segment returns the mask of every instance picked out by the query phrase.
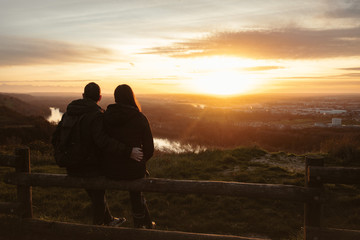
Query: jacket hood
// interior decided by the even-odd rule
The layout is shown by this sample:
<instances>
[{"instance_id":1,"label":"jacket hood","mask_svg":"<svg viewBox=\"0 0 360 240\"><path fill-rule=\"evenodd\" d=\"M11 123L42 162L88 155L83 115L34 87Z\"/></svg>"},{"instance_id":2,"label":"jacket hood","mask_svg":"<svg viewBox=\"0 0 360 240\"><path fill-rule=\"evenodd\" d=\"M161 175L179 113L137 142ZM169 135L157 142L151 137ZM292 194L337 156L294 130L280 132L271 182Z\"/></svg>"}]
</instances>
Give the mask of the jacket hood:
<instances>
[{"instance_id":1,"label":"jacket hood","mask_svg":"<svg viewBox=\"0 0 360 240\"><path fill-rule=\"evenodd\" d=\"M67 113L70 115L82 115L89 112L93 111L97 111L101 110L101 107L97 105L97 103L90 99L84 98L85 99L80 99L72 101L68 106L67 109Z\"/></svg>"},{"instance_id":2,"label":"jacket hood","mask_svg":"<svg viewBox=\"0 0 360 240\"><path fill-rule=\"evenodd\" d=\"M126 123L130 121L134 118L140 113L138 109L135 107L128 105L120 104L117 103L113 104L109 104L107 108L104 117L107 122L112 125L113 124L117 125L118 124L122 124Z\"/></svg>"}]
</instances>

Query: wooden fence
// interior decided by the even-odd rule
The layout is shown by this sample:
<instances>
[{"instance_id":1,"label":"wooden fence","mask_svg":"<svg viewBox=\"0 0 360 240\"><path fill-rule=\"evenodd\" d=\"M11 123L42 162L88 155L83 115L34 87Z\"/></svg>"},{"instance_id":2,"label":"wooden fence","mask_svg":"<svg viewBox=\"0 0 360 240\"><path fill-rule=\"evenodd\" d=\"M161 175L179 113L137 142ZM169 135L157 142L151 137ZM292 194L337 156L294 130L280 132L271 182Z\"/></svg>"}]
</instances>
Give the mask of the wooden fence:
<instances>
[{"instance_id":1,"label":"wooden fence","mask_svg":"<svg viewBox=\"0 0 360 240\"><path fill-rule=\"evenodd\" d=\"M212 239L223 240L232 239L245 240L256 239L252 238L228 235L205 234L170 231L138 229L120 227L118 228L80 224L46 221L33 218L32 201L32 186L51 187L107 189L127 190L149 192L222 195L264 199L270 199L300 202L304 202L304 240L350 240L360 239L360 231L324 228L321 223L322 218L323 188L323 183L333 183L356 184L360 182L360 168L324 167L324 159L319 157L307 157L305 169L305 187L291 185L246 183L214 181L175 180L150 178L131 181L112 181L102 177L96 178L76 178L61 174L31 173L30 162L30 152L28 148L20 148L15 150L15 155L0 155L0 166L14 167L17 171L6 174L4 181L17 186L17 202L6 202L0 203L0 213L13 213L22 218L22 228L33 231L49 232L49 234L70 234L75 237L90 239L113 239L176 240L185 240L189 239L204 240Z\"/></svg>"}]
</instances>

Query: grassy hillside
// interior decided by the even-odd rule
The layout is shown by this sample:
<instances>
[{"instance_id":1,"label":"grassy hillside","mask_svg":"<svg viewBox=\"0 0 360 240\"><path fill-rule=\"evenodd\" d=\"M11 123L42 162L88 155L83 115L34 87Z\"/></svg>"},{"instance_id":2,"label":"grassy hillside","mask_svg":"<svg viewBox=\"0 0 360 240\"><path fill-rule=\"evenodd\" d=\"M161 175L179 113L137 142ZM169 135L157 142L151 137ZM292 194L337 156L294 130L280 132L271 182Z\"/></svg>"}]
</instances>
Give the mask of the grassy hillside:
<instances>
[{"instance_id":1,"label":"grassy hillside","mask_svg":"<svg viewBox=\"0 0 360 240\"><path fill-rule=\"evenodd\" d=\"M24 99L22 100L9 94L0 94L0 145L13 144L28 144L31 142L41 140L39 141L49 142L55 126L46 121L43 116L48 115L49 107L46 108L31 104L30 102L33 101L33 97L29 95L21 95Z\"/></svg>"},{"instance_id":2,"label":"grassy hillside","mask_svg":"<svg viewBox=\"0 0 360 240\"><path fill-rule=\"evenodd\" d=\"M151 214L156 222L158 229L163 229L196 232L233 234L244 236L265 236L274 239L301 239L301 228L303 224L303 204L271 200L256 200L244 198L188 194L173 194L145 193ZM181 154L164 154L158 153L150 161L148 167L151 173L151 177L178 179L195 179L287 184L304 186L304 157L282 152L274 153L267 152L257 147L247 148L240 148L228 150L209 150L196 154L191 153ZM36 218L72 222L91 223L91 206L85 191L76 189L46 188L33 187L33 198L34 214ZM358 186L334 185L327 185L327 191L332 190L331 196L325 205L324 213L327 218L324 222L326 226L333 227L358 229L360 221L360 190ZM57 168L51 155L51 148L48 144L37 142L31 144L32 172L64 173L64 169ZM125 216L129 221L124 225L131 227L131 209L127 191L107 191L107 198L114 216ZM15 187L0 182L1 193L0 202L15 200ZM0 232L6 232L10 235L16 233L6 223L15 219L5 216L0 217ZM12 153L14 147L4 146L0 148L1 153ZM1 175L8 171L8 168L0 168ZM335 159L328 159L326 164L333 164Z\"/></svg>"},{"instance_id":3,"label":"grassy hillside","mask_svg":"<svg viewBox=\"0 0 360 240\"><path fill-rule=\"evenodd\" d=\"M34 104L32 104L35 99L33 96L25 94L8 94L0 93L0 105L26 116L46 116L50 114L50 111L48 107L41 106Z\"/></svg>"},{"instance_id":4,"label":"grassy hillside","mask_svg":"<svg viewBox=\"0 0 360 240\"><path fill-rule=\"evenodd\" d=\"M49 142L52 134L55 128L55 126L46 121L43 117L39 116L26 116L1 105L0 108L0 144L28 144L31 142L39 140L46 142Z\"/></svg>"}]
</instances>

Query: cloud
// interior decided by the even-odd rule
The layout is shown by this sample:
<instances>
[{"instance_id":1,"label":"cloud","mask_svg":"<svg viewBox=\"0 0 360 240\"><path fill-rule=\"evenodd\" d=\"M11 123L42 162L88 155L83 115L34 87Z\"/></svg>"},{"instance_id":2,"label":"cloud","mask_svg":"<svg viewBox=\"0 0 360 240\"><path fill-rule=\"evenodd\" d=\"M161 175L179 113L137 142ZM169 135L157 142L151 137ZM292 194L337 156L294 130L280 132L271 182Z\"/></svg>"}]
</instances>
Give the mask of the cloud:
<instances>
[{"instance_id":1,"label":"cloud","mask_svg":"<svg viewBox=\"0 0 360 240\"><path fill-rule=\"evenodd\" d=\"M161 86L176 86L180 84L178 83L173 83L170 82L166 83L152 83L152 85Z\"/></svg>"},{"instance_id":2,"label":"cloud","mask_svg":"<svg viewBox=\"0 0 360 240\"><path fill-rule=\"evenodd\" d=\"M0 66L25 65L50 64L69 63L97 63L110 61L112 52L110 50L103 48L90 46L73 44L62 42L46 40L12 37L4 36L0 36Z\"/></svg>"},{"instance_id":3,"label":"cloud","mask_svg":"<svg viewBox=\"0 0 360 240\"><path fill-rule=\"evenodd\" d=\"M355 71L360 71L360 67L354 67L350 68L339 68L339 70Z\"/></svg>"},{"instance_id":4,"label":"cloud","mask_svg":"<svg viewBox=\"0 0 360 240\"><path fill-rule=\"evenodd\" d=\"M256 66L258 67L254 67L242 68L242 70L249 71L262 71L273 70L278 69L282 69L285 67L277 66Z\"/></svg>"},{"instance_id":5,"label":"cloud","mask_svg":"<svg viewBox=\"0 0 360 240\"><path fill-rule=\"evenodd\" d=\"M293 80L295 81L288 81L285 83L283 82L279 83L276 84L280 85L284 85L288 86L297 87L302 86L300 87L311 86L320 86L318 87L325 86L344 86L342 87L349 86L357 86L359 85L359 81L353 80L339 81L338 79L337 81L333 80L327 80L315 82L311 81L299 81Z\"/></svg>"},{"instance_id":6,"label":"cloud","mask_svg":"<svg viewBox=\"0 0 360 240\"><path fill-rule=\"evenodd\" d=\"M66 82L69 83L74 82L72 83L81 82L89 82L102 81L100 80L92 80L81 79L77 80L19 80L15 81L5 80L0 80L0 83L62 83Z\"/></svg>"},{"instance_id":7,"label":"cloud","mask_svg":"<svg viewBox=\"0 0 360 240\"><path fill-rule=\"evenodd\" d=\"M271 91L276 91L295 92L302 92L323 93L358 93L357 88L359 85L359 81L353 80L325 80L319 81L305 80L296 80L292 79L292 80L273 82L268 85L268 89Z\"/></svg>"},{"instance_id":8,"label":"cloud","mask_svg":"<svg viewBox=\"0 0 360 240\"><path fill-rule=\"evenodd\" d=\"M75 85L71 86L67 86L55 85L57 86L51 85L41 86L30 84L23 85L5 84L0 84L1 93L2 92L15 93L19 93L40 92L59 92L76 93L74 92L81 93L83 90L83 86L77 86Z\"/></svg>"},{"instance_id":9,"label":"cloud","mask_svg":"<svg viewBox=\"0 0 360 240\"><path fill-rule=\"evenodd\" d=\"M359 78L360 77L360 73L347 73L349 74L344 74L339 76L346 77L355 78Z\"/></svg>"},{"instance_id":10,"label":"cloud","mask_svg":"<svg viewBox=\"0 0 360 240\"><path fill-rule=\"evenodd\" d=\"M327 0L327 5L329 8L329 10L325 12L325 16L331 18L360 18L360 2L357 0L346 1L329 0L328 2Z\"/></svg>"},{"instance_id":11,"label":"cloud","mask_svg":"<svg viewBox=\"0 0 360 240\"><path fill-rule=\"evenodd\" d=\"M360 56L360 27L355 28L323 30L298 29L296 28L292 29L257 31L223 32L213 34L201 39L194 39L175 43L169 46L156 47L149 49L145 49L143 53L148 54L162 54L177 58L210 56L221 55L252 58L257 59L315 59L339 57L345 57Z\"/></svg>"},{"instance_id":12,"label":"cloud","mask_svg":"<svg viewBox=\"0 0 360 240\"><path fill-rule=\"evenodd\" d=\"M299 80L321 80L332 79L336 79L336 81L340 81L344 82L344 79L355 79L353 80L349 80L352 81L357 82L359 85L360 81L360 80L358 80L360 76L360 73L348 73L344 74L333 75L317 76L303 76L291 77L293 76L285 77L279 77L275 79L279 79L292 80L290 79Z\"/></svg>"}]
</instances>

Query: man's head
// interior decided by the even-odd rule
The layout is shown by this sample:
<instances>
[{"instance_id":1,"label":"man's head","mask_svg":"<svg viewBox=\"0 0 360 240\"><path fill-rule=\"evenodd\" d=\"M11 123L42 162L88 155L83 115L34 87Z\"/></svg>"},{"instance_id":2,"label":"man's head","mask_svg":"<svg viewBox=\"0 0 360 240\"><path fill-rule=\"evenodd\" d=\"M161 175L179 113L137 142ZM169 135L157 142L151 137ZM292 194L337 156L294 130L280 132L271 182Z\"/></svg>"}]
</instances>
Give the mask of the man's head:
<instances>
[{"instance_id":1,"label":"man's head","mask_svg":"<svg viewBox=\"0 0 360 240\"><path fill-rule=\"evenodd\" d=\"M101 99L101 91L99 85L93 82L87 84L84 89L83 98L87 98L91 99L96 102L99 102Z\"/></svg>"}]
</instances>

